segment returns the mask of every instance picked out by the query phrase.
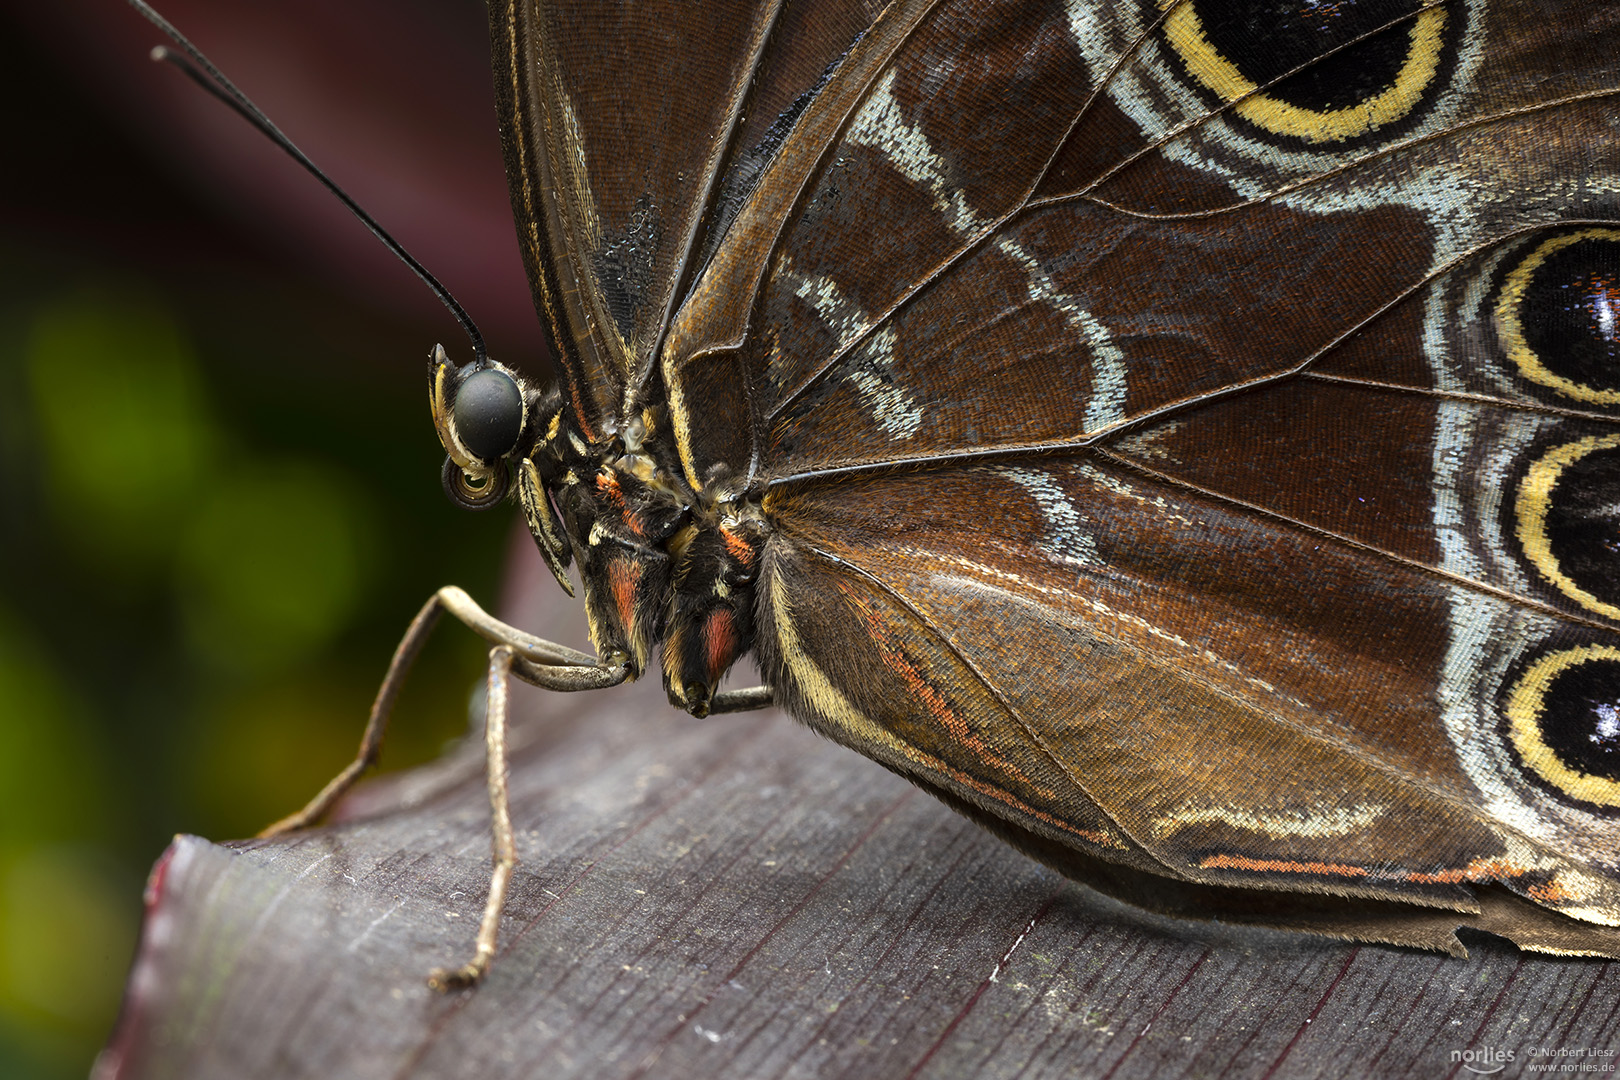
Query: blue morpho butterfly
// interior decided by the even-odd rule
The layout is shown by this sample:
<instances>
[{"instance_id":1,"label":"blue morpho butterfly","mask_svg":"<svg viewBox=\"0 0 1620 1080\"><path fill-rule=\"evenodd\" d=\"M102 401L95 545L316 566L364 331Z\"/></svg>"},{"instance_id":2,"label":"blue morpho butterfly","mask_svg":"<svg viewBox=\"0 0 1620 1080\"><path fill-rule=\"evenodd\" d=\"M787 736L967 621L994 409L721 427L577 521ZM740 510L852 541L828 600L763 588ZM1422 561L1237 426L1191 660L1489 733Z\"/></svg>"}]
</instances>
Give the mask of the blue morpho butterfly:
<instances>
[{"instance_id":1,"label":"blue morpho butterfly","mask_svg":"<svg viewBox=\"0 0 1620 1080\"><path fill-rule=\"evenodd\" d=\"M504 779L505 687L511 676L560 691L612 686L659 666L672 703L696 715L774 702L1063 872L1152 909L1460 952L1454 928L1474 925L1541 952L1620 956L1620 146L1612 121L1620 79L1620 33L1608 5L1558 0L1533 8L1493 0L1067 0L638 1L491 0L492 53L516 227L557 372L554 389L493 361L475 344L465 368L434 350L431 402L452 499L479 508L514 493L559 586L576 564L596 657L536 639L490 618L457 588L441 589L406 633L354 764L275 833L315 822L372 762L403 670L442 611L491 639L488 736L490 775ZM465 986L487 971L514 851L503 783L492 784L496 868L473 960L431 981ZM717 693L731 663L752 651L767 686ZM239 111L274 129L181 40Z\"/></svg>"}]
</instances>

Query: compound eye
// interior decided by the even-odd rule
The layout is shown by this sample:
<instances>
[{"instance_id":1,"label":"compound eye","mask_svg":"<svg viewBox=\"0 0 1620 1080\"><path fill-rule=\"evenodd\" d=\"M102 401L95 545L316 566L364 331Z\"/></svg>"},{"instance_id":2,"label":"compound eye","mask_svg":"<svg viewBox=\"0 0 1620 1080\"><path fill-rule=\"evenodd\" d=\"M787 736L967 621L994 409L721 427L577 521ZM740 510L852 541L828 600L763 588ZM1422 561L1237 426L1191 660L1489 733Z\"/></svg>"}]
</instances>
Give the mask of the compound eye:
<instances>
[{"instance_id":1,"label":"compound eye","mask_svg":"<svg viewBox=\"0 0 1620 1080\"><path fill-rule=\"evenodd\" d=\"M482 461L494 462L515 449L522 430L524 414L523 394L514 380L503 371L487 367L466 377L457 389L452 411L456 434L465 448Z\"/></svg>"}]
</instances>

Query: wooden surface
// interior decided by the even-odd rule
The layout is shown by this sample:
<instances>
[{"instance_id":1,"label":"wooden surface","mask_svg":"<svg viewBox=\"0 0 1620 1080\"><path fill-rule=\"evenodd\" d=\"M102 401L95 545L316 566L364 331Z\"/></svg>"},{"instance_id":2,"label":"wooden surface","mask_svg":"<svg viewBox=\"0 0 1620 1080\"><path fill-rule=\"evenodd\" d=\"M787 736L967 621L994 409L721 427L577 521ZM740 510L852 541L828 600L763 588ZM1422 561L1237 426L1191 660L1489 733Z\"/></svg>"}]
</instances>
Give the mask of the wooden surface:
<instances>
[{"instance_id":1,"label":"wooden surface","mask_svg":"<svg viewBox=\"0 0 1620 1080\"><path fill-rule=\"evenodd\" d=\"M1157 920L1098 897L1015 854L902 782L775 716L692 721L672 713L599 708L549 748L537 742L520 754L513 781L521 857L494 970L481 989L441 998L422 983L429 967L459 960L471 944L489 863L482 783L475 771L416 805L282 842L220 846L180 837L159 866L140 959L107 1074L127 1077L660 1076L1431 1076L1455 1074L1451 1050L1491 1046L1526 1053L1530 1045L1617 1047L1620 977L1613 963L1530 958L1493 939L1472 937L1470 960Z\"/></svg>"},{"instance_id":2,"label":"wooden surface","mask_svg":"<svg viewBox=\"0 0 1620 1080\"><path fill-rule=\"evenodd\" d=\"M599 695L521 695L512 785L520 857L492 975L476 990L444 997L426 989L426 972L468 956L487 883L489 848L480 746L467 747L432 768L363 789L347 806L348 821L287 840L224 845L180 837L155 870L143 942L119 1027L97 1073L103 1077L548 1077L1162 1077L1471 1077L1453 1051L1495 1051L1496 1076L1531 1075L1534 1049L1620 1051L1620 963L1531 957L1494 938L1465 933L1470 960L1157 918L1105 899L1020 856L899 779L772 713L693 720L666 707L655 679ZM1620 1056L1586 1060L1611 1072Z\"/></svg>"}]
</instances>

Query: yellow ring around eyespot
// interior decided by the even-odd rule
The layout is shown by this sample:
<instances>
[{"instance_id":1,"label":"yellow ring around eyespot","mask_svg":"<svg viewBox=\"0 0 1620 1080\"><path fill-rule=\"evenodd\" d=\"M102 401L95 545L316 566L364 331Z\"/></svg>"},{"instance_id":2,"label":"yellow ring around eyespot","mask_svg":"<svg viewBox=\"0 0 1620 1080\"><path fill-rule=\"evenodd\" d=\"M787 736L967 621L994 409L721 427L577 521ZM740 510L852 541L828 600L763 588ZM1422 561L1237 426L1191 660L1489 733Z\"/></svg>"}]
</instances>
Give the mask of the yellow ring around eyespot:
<instances>
[{"instance_id":1,"label":"yellow ring around eyespot","mask_svg":"<svg viewBox=\"0 0 1620 1080\"><path fill-rule=\"evenodd\" d=\"M1553 678L1577 665L1597 658L1620 662L1620 648L1593 645L1579 647L1549 654L1533 663L1513 688L1506 706L1510 737L1521 759L1544 780L1574 799L1603 806L1620 807L1620 783L1568 768L1543 738L1540 723L1544 709L1545 696Z\"/></svg>"},{"instance_id":2,"label":"yellow ring around eyespot","mask_svg":"<svg viewBox=\"0 0 1620 1080\"><path fill-rule=\"evenodd\" d=\"M1392 85L1374 97L1353 106L1322 112L1292 105L1263 93L1209 42L1191 0L1160 0L1161 10L1176 5L1164 22L1165 36L1187 64L1194 76L1223 100L1234 104L1236 114L1265 131L1314 143L1334 143L1354 139L1408 115L1434 79L1441 63L1447 14L1443 7L1434 7L1413 20L1407 58Z\"/></svg>"},{"instance_id":3,"label":"yellow ring around eyespot","mask_svg":"<svg viewBox=\"0 0 1620 1080\"><path fill-rule=\"evenodd\" d=\"M1545 366L1525 338L1520 315L1524 296L1534 274L1553 254L1583 240L1596 238L1620 243L1620 229L1592 228L1556 237L1543 243L1517 265L1504 281L1494 312L1498 336L1508 357L1527 379L1578 400L1605 405L1620 404L1620 390L1604 390L1582 384L1553 372Z\"/></svg>"},{"instance_id":4,"label":"yellow ring around eyespot","mask_svg":"<svg viewBox=\"0 0 1620 1080\"><path fill-rule=\"evenodd\" d=\"M1561 592L1588 610L1611 619L1620 620L1620 607L1602 600L1583 589L1563 572L1558 559L1552 551L1546 523L1551 509L1553 491L1566 470L1576 462L1594 452L1620 447L1620 435L1590 437L1555 447L1533 463L1520 483L1515 507L1517 520L1516 535L1526 554L1538 571Z\"/></svg>"}]
</instances>

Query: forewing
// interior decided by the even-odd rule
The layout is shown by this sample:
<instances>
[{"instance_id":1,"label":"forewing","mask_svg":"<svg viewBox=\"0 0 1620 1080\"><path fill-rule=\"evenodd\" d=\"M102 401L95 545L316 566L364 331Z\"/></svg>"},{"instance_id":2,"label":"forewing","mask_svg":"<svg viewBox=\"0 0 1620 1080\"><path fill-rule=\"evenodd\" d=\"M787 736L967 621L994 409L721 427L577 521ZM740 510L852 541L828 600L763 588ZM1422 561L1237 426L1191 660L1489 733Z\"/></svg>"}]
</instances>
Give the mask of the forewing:
<instances>
[{"instance_id":1,"label":"forewing","mask_svg":"<svg viewBox=\"0 0 1620 1080\"><path fill-rule=\"evenodd\" d=\"M864 0L816 3L814 15L776 0L734 0L697 4L671 0L625 3L584 0L494 0L490 7L497 98L515 217L537 308L550 330L553 353L584 432L591 437L623 412L625 398L644 382L676 300L787 129L774 123L825 78L827 71L871 20Z\"/></svg>"}]
</instances>

